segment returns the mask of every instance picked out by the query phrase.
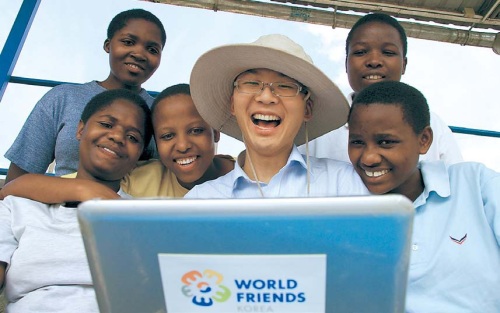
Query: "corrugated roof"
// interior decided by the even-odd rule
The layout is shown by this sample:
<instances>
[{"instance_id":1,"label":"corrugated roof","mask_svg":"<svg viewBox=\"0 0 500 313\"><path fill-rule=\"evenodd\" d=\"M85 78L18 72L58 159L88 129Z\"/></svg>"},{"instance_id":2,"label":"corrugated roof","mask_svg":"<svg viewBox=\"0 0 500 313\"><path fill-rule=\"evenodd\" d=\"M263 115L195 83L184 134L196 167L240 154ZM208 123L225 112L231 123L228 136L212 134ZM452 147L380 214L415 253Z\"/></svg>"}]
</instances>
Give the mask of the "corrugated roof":
<instances>
[{"instance_id":1,"label":"corrugated roof","mask_svg":"<svg viewBox=\"0 0 500 313\"><path fill-rule=\"evenodd\" d=\"M151 2L159 3L252 15L324 25L328 25L332 27L349 28L358 20L361 13L376 12L384 12L393 16L399 20L407 32L409 37L473 46L492 48L495 53L500 54L500 0L435 0L379 1L347 0L339 1L329 0L170 0L145 0Z\"/></svg>"}]
</instances>

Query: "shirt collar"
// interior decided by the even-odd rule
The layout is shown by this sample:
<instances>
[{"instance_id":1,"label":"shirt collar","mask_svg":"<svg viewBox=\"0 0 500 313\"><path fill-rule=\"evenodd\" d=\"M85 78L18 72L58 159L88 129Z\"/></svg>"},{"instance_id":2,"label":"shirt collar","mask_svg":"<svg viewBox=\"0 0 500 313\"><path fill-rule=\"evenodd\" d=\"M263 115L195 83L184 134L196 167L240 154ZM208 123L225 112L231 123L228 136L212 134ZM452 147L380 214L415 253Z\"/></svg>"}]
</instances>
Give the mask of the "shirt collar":
<instances>
[{"instance_id":1,"label":"shirt collar","mask_svg":"<svg viewBox=\"0 0 500 313\"><path fill-rule=\"evenodd\" d=\"M233 187L235 190L239 181L244 180L249 182L253 182L244 171L242 168L246 158L246 149L238 155L234 170L230 173L232 174L231 181L233 181ZM295 163L301 165L307 171L307 165L304 159L304 156L301 155L296 145L294 145L291 152L286 164L279 172L275 174L275 176L284 169L290 166Z\"/></svg>"},{"instance_id":2,"label":"shirt collar","mask_svg":"<svg viewBox=\"0 0 500 313\"><path fill-rule=\"evenodd\" d=\"M416 208L417 207L425 203L427 199L432 192L443 198L449 197L451 193L451 189L450 184L448 173L445 163L441 161L424 161L419 163L419 165L424 183L424 190L422 194L416 199L414 203Z\"/></svg>"},{"instance_id":3,"label":"shirt collar","mask_svg":"<svg viewBox=\"0 0 500 313\"><path fill-rule=\"evenodd\" d=\"M132 196L124 191L120 186L119 192L118 190L117 194L123 199L133 199L133 196Z\"/></svg>"}]
</instances>

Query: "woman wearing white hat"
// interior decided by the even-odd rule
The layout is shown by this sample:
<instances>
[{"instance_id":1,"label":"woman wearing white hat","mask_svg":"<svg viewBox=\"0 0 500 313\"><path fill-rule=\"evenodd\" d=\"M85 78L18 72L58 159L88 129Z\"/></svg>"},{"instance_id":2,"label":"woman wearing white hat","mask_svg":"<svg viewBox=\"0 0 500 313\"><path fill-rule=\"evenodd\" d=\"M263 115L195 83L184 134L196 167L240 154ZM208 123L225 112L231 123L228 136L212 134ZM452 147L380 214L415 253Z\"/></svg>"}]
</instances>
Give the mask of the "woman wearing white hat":
<instances>
[{"instance_id":1,"label":"woman wearing white hat","mask_svg":"<svg viewBox=\"0 0 500 313\"><path fill-rule=\"evenodd\" d=\"M201 116L214 128L245 143L246 151L241 154L234 170L226 175L193 188L186 196L190 198L234 198L326 196L367 194L367 190L350 164L326 159L309 158L300 154L296 147L345 124L349 109L346 99L336 85L320 70L313 63L302 47L284 35L266 35L252 43L221 46L207 52L198 59L192 71L190 81L193 100Z\"/></svg>"}]
</instances>

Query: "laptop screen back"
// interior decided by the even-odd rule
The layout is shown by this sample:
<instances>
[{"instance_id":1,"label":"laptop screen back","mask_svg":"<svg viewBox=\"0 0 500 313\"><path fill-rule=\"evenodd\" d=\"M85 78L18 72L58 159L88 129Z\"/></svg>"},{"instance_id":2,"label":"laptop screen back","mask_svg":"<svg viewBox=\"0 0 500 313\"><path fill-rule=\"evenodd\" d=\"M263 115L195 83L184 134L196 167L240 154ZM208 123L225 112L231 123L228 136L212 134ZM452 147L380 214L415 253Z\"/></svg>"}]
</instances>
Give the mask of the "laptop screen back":
<instances>
[{"instance_id":1,"label":"laptop screen back","mask_svg":"<svg viewBox=\"0 0 500 313\"><path fill-rule=\"evenodd\" d=\"M95 200L82 203L79 208L79 219L101 312L166 312L175 313L218 312L403 312L406 287L413 217L413 205L403 196L385 196L316 198L189 200Z\"/></svg>"}]
</instances>

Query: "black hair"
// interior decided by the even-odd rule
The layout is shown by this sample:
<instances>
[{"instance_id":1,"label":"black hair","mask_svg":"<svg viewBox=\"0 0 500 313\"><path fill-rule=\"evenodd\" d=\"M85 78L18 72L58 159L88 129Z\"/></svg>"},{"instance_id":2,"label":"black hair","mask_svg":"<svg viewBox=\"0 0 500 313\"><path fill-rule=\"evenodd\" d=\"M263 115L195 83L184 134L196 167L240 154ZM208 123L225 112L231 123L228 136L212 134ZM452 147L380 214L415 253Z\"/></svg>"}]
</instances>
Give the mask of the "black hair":
<instances>
[{"instance_id":1,"label":"black hair","mask_svg":"<svg viewBox=\"0 0 500 313\"><path fill-rule=\"evenodd\" d=\"M86 105L81 115L81 120L84 124L97 112L111 105L115 100L122 99L129 101L141 109L144 114L144 123L145 127L144 132L144 151L146 150L152 137L153 129L151 119L151 111L144 99L134 92L124 89L115 89L111 90L107 90L94 96Z\"/></svg>"},{"instance_id":2,"label":"black hair","mask_svg":"<svg viewBox=\"0 0 500 313\"><path fill-rule=\"evenodd\" d=\"M429 107L426 99L422 93L415 88L402 82L394 81L383 81L371 85L365 88L355 96L349 114L349 120L354 109L361 105L381 104L384 105L395 105L401 107L403 114L403 118L412 128L416 135L421 133L425 127L430 126L430 116Z\"/></svg>"},{"instance_id":3,"label":"black hair","mask_svg":"<svg viewBox=\"0 0 500 313\"><path fill-rule=\"evenodd\" d=\"M131 10L124 11L116 15L111 21L108 27L107 32L107 39L111 40L115 33L120 30L126 26L128 21L132 19L142 19L150 22L154 24L159 28L161 33L162 47L164 47L166 42L166 32L162 23L155 15L150 12L143 9L129 9Z\"/></svg>"},{"instance_id":4,"label":"black hair","mask_svg":"<svg viewBox=\"0 0 500 313\"><path fill-rule=\"evenodd\" d=\"M190 88L189 84L182 83L180 84L173 85L169 87L168 87L161 92L156 96L151 108L152 115L153 114L154 114L157 104L162 100L168 97L177 95L181 94L184 95L191 96Z\"/></svg>"},{"instance_id":5,"label":"black hair","mask_svg":"<svg viewBox=\"0 0 500 313\"><path fill-rule=\"evenodd\" d=\"M368 23L375 22L386 24L393 27L398 31L403 47L403 57L406 57L407 53L407 36L405 31L401 24L397 20L391 16L384 13L371 13L366 15L365 15L358 20L352 27L347 36L345 50L346 48L346 57L349 53L349 45L356 30L361 26Z\"/></svg>"}]
</instances>

